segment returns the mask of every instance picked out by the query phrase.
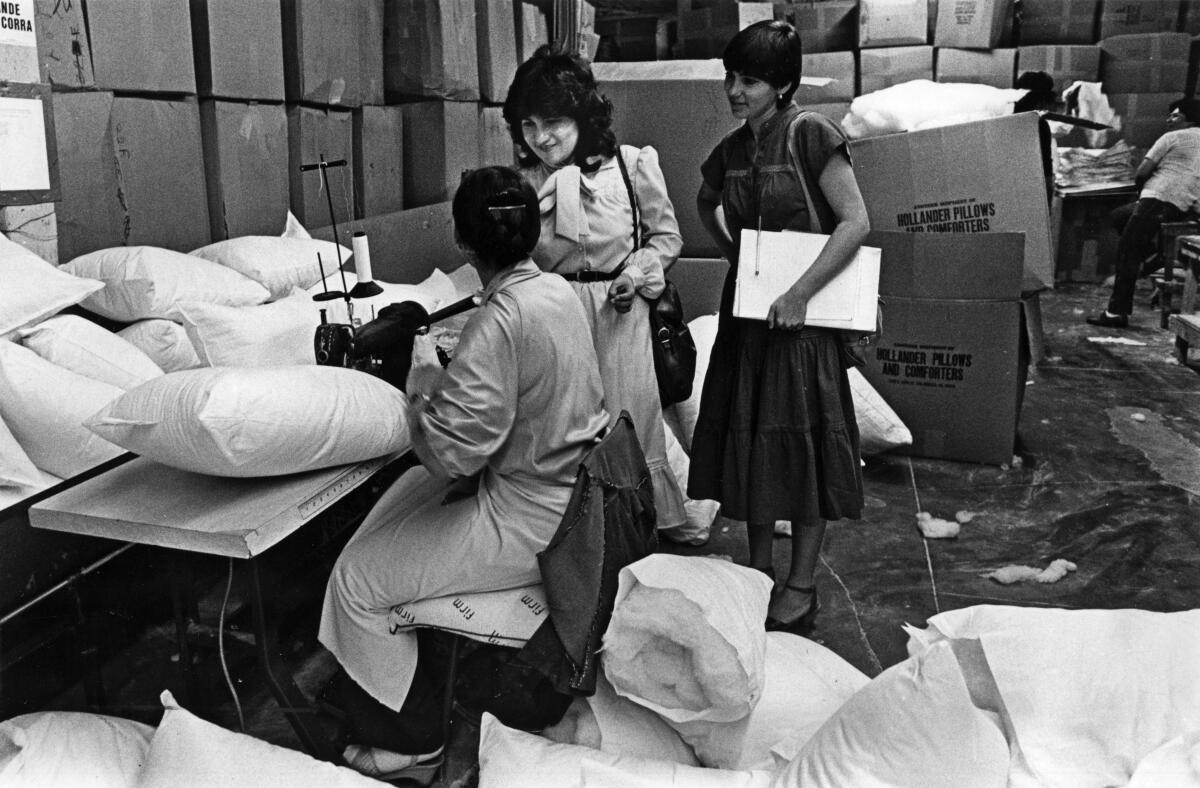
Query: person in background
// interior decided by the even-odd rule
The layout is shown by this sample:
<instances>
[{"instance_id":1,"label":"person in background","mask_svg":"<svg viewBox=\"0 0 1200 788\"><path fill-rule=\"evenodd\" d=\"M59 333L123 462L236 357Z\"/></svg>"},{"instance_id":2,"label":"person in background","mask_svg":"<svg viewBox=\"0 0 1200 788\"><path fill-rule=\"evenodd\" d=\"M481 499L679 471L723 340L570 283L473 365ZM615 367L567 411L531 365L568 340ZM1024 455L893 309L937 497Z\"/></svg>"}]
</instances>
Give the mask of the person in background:
<instances>
[{"instance_id":1,"label":"person in background","mask_svg":"<svg viewBox=\"0 0 1200 788\"><path fill-rule=\"evenodd\" d=\"M346 715L347 764L376 779L431 781L441 761L443 743L437 694L419 662L416 634L390 631L390 613L396 605L445 595L516 588L541 582L537 556L554 536L570 499L578 468L609 423L589 326L577 296L559 277L544 275L528 257L541 232L537 198L531 187L511 168L489 167L466 174L454 197L452 209L458 243L484 285L481 304L465 325L452 362L443 370L430 337L416 336L406 389L409 399L408 421L414 450L423 467L415 484L405 475L383 495L337 559L326 592L318 637L342 665L329 694ZM447 496L450 481L477 478L477 492Z\"/></svg>"},{"instance_id":2,"label":"person in background","mask_svg":"<svg viewBox=\"0 0 1200 788\"><path fill-rule=\"evenodd\" d=\"M772 594L767 627L808 634L820 607L814 575L828 519L859 518L863 501L858 432L846 369L852 360L837 331L805 326L807 301L849 263L870 230L866 210L850 161L847 139L837 125L817 113L803 113L791 99L801 79L801 41L794 27L779 21L756 22L735 35L724 50L725 90L733 116L746 122L723 139L701 165L703 181L696 203L703 223L730 263L720 308L719 326L703 387L687 493L694 499L718 499L725 517L747 521L750 564L774 578L772 559L773 526L778 519L792 522L791 558L786 579ZM738 261L738 241L742 229L818 231L829 226L830 238L812 266L770 306L767 321L734 319L731 312ZM788 155L791 133L818 217L809 215L799 173Z\"/></svg>"},{"instance_id":3,"label":"person in background","mask_svg":"<svg viewBox=\"0 0 1200 788\"><path fill-rule=\"evenodd\" d=\"M1112 221L1120 233L1113 289L1105 311L1086 317L1088 324L1111 328L1126 328L1132 309L1137 279L1141 275L1143 262L1156 251L1156 239L1162 223L1186 220L1200 211L1200 98L1183 98L1172 102L1166 122L1167 131L1151 146L1135 172L1135 182L1139 195L1136 202L1113 210Z\"/></svg>"},{"instance_id":4,"label":"person in background","mask_svg":"<svg viewBox=\"0 0 1200 788\"><path fill-rule=\"evenodd\" d=\"M1015 88L1027 90L1026 94L1014 104L1014 114L1029 111L1039 112L1038 129L1041 158L1047 193L1048 205L1053 197L1055 170L1055 146L1053 133L1049 122L1043 117L1043 113L1057 111L1060 102L1055 90L1054 79L1045 71L1028 71L1022 73L1015 82Z\"/></svg>"},{"instance_id":5,"label":"person in background","mask_svg":"<svg viewBox=\"0 0 1200 788\"><path fill-rule=\"evenodd\" d=\"M687 524L682 492L667 462L664 425L651 346L649 305L664 290L664 275L678 257L683 244L655 149L618 146L611 127L612 103L600 93L590 68L576 57L556 53L544 46L518 68L505 99L503 114L518 152L521 172L538 191L543 232L532 257L542 270L554 272L569 281L583 304L592 332L609 414L629 411L651 473L659 534L670 538L672 530ZM635 216L641 243L634 245ZM636 199L636 214L630 199L631 189Z\"/></svg>"}]
</instances>

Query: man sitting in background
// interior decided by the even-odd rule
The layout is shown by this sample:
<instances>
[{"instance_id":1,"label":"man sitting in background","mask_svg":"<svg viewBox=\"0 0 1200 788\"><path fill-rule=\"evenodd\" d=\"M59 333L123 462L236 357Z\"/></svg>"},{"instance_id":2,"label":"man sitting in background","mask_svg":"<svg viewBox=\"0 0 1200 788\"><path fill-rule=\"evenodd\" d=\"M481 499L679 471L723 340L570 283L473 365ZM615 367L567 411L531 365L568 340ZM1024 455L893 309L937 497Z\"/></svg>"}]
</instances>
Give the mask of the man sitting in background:
<instances>
[{"instance_id":1,"label":"man sitting in background","mask_svg":"<svg viewBox=\"0 0 1200 788\"><path fill-rule=\"evenodd\" d=\"M1200 121L1200 99L1186 98L1173 102L1167 120L1167 130L1151 147L1135 172L1135 183L1140 193L1123 228L1118 246L1115 279L1111 296L1105 311L1086 319L1089 324L1103 327L1126 328L1132 309L1134 293L1142 262L1154 251L1159 229L1164 222L1180 221L1200 212ZM1130 211L1130 207L1123 206L1113 212Z\"/></svg>"}]
</instances>

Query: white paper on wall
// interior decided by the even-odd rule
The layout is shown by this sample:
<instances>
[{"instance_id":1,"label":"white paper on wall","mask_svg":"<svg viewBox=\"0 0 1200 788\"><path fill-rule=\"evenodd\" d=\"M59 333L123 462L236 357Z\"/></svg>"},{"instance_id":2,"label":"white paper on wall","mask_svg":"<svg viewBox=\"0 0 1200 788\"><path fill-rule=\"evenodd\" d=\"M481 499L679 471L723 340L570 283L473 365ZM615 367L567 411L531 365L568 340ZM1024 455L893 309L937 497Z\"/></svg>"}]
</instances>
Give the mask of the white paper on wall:
<instances>
[{"instance_id":1,"label":"white paper on wall","mask_svg":"<svg viewBox=\"0 0 1200 788\"><path fill-rule=\"evenodd\" d=\"M45 122L42 102L36 99L0 97L0 149L3 153L4 166L0 168L0 191L22 191L45 190L50 188L49 166L46 145Z\"/></svg>"}]
</instances>

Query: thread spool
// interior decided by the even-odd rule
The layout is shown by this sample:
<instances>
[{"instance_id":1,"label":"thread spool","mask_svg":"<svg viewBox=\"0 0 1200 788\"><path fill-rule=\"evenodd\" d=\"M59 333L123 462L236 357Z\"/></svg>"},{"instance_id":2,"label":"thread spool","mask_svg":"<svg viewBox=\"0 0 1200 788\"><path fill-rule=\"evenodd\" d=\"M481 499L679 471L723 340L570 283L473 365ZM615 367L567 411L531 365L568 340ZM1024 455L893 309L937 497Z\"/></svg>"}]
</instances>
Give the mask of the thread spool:
<instances>
[{"instance_id":1,"label":"thread spool","mask_svg":"<svg viewBox=\"0 0 1200 788\"><path fill-rule=\"evenodd\" d=\"M373 279L368 239L365 232L359 231L352 235L352 249L357 279L357 283L351 291L350 295L355 298L363 298L381 293L382 289Z\"/></svg>"}]
</instances>

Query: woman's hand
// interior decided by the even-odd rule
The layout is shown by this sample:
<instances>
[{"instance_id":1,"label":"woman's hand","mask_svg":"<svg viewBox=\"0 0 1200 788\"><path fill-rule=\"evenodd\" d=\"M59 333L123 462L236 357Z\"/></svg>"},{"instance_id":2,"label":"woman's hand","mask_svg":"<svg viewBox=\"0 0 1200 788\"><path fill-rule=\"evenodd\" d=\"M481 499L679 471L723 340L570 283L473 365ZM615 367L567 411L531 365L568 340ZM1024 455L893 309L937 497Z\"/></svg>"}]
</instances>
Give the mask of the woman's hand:
<instances>
[{"instance_id":1,"label":"woman's hand","mask_svg":"<svg viewBox=\"0 0 1200 788\"><path fill-rule=\"evenodd\" d=\"M621 273L613 282L609 289L608 296L611 304L618 313L627 313L632 309L633 300L636 296L636 290L632 277L626 273Z\"/></svg>"},{"instance_id":2,"label":"woman's hand","mask_svg":"<svg viewBox=\"0 0 1200 788\"><path fill-rule=\"evenodd\" d=\"M438 358L434 341L430 336L422 334L414 337L411 364L406 383L406 393L409 397L420 396L428 397L434 393L438 382L442 374L443 368Z\"/></svg>"},{"instance_id":3,"label":"woman's hand","mask_svg":"<svg viewBox=\"0 0 1200 788\"><path fill-rule=\"evenodd\" d=\"M788 291L777 298L772 304L768 311L767 320L768 327L772 329L791 330L800 330L805 325L808 299Z\"/></svg>"}]
</instances>

